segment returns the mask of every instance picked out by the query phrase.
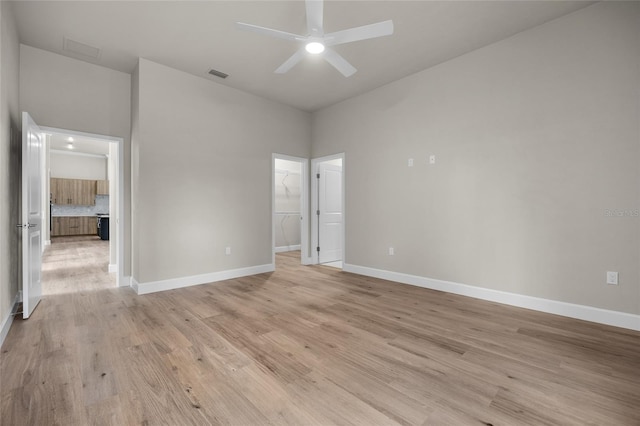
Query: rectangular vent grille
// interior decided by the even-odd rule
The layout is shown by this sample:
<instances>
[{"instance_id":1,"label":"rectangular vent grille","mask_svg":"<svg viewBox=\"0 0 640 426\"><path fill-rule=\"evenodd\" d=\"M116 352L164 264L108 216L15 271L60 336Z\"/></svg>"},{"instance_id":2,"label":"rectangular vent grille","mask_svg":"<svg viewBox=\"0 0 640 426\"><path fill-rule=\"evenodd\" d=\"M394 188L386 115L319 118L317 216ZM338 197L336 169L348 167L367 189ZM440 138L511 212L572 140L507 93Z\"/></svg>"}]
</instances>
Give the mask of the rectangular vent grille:
<instances>
[{"instance_id":1,"label":"rectangular vent grille","mask_svg":"<svg viewBox=\"0 0 640 426\"><path fill-rule=\"evenodd\" d=\"M222 72L214 69L210 69L208 73L211 75L224 79L228 77L228 74Z\"/></svg>"},{"instance_id":2,"label":"rectangular vent grille","mask_svg":"<svg viewBox=\"0 0 640 426\"><path fill-rule=\"evenodd\" d=\"M63 49L68 52L94 59L99 59L101 51L99 48L82 43L68 38L64 37L63 44Z\"/></svg>"}]
</instances>

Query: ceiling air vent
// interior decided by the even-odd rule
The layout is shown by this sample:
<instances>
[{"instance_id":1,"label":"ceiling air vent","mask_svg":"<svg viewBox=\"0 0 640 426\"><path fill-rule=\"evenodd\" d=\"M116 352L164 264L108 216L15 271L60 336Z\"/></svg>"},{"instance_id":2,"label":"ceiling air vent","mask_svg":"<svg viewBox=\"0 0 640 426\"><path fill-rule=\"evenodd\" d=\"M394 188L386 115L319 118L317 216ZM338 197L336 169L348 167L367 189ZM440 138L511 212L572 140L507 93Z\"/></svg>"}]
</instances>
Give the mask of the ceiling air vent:
<instances>
[{"instance_id":1,"label":"ceiling air vent","mask_svg":"<svg viewBox=\"0 0 640 426\"><path fill-rule=\"evenodd\" d=\"M63 50L78 55L88 58L95 59L99 59L101 51L99 48L92 46L64 37L63 40Z\"/></svg>"},{"instance_id":2,"label":"ceiling air vent","mask_svg":"<svg viewBox=\"0 0 640 426\"><path fill-rule=\"evenodd\" d=\"M212 69L208 71L208 74L224 79L228 77L228 74L222 72L214 69Z\"/></svg>"}]
</instances>

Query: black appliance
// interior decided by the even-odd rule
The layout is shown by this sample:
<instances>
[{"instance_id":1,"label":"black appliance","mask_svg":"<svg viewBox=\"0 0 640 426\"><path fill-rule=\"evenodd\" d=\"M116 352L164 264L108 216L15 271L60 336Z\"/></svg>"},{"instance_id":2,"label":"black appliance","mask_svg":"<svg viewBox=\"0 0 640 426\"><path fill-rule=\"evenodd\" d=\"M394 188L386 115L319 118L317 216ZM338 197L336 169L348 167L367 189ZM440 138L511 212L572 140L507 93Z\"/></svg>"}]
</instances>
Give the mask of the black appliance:
<instances>
[{"instance_id":1,"label":"black appliance","mask_svg":"<svg viewBox=\"0 0 640 426\"><path fill-rule=\"evenodd\" d=\"M98 215L97 218L97 228L98 236L99 236L101 240L109 240L109 216L107 215Z\"/></svg>"}]
</instances>

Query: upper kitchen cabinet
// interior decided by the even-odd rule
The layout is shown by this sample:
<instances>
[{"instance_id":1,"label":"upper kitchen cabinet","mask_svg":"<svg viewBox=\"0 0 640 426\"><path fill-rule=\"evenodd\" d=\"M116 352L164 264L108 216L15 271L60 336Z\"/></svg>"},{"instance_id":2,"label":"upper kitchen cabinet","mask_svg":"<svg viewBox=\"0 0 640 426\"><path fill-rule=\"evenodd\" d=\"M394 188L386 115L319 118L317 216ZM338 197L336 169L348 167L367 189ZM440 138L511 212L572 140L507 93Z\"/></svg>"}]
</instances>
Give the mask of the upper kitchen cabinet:
<instances>
[{"instance_id":1,"label":"upper kitchen cabinet","mask_svg":"<svg viewBox=\"0 0 640 426\"><path fill-rule=\"evenodd\" d=\"M51 193L52 197L51 201L55 204L62 205L95 205L96 189L97 185L95 180L76 179L51 178L50 185Z\"/></svg>"},{"instance_id":2,"label":"upper kitchen cabinet","mask_svg":"<svg viewBox=\"0 0 640 426\"><path fill-rule=\"evenodd\" d=\"M109 195L109 181L107 180L98 180L97 183L97 195Z\"/></svg>"}]
</instances>

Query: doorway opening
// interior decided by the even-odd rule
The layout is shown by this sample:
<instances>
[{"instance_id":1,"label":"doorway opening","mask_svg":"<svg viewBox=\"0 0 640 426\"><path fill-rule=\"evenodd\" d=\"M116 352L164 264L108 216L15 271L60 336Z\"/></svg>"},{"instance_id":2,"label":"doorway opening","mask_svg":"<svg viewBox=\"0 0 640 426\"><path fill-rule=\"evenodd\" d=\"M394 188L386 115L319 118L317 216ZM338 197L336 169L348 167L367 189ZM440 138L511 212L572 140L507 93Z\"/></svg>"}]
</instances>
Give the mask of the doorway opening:
<instances>
[{"instance_id":1,"label":"doorway opening","mask_svg":"<svg viewBox=\"0 0 640 426\"><path fill-rule=\"evenodd\" d=\"M312 186L312 209L315 213L312 217L312 245L315 249L313 253L313 263L336 267L342 269L343 265L345 233L344 220L344 153L330 156L312 159L312 171L314 179Z\"/></svg>"},{"instance_id":2,"label":"doorway opening","mask_svg":"<svg viewBox=\"0 0 640 426\"><path fill-rule=\"evenodd\" d=\"M276 253L280 253L284 256L299 259L301 264L309 264L308 225L307 215L308 207L308 200L307 159L279 154L272 154L272 261L275 268L276 264Z\"/></svg>"},{"instance_id":3,"label":"doorway opening","mask_svg":"<svg viewBox=\"0 0 640 426\"><path fill-rule=\"evenodd\" d=\"M43 294L71 293L82 290L103 289L124 285L123 272L124 261L123 226L123 190L122 139L106 136L55 128L40 127L45 136L45 154L42 186L44 213L42 226L46 248L43 255Z\"/></svg>"}]
</instances>

